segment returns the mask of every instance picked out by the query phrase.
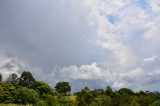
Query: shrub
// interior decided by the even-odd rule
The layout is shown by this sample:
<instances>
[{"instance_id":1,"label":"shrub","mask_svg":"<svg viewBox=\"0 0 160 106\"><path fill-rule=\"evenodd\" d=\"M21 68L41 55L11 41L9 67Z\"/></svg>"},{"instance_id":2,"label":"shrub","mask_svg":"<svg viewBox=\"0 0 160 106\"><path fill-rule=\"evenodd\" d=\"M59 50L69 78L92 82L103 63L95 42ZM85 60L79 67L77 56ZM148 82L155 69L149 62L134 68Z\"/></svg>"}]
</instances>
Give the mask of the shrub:
<instances>
[{"instance_id":1,"label":"shrub","mask_svg":"<svg viewBox=\"0 0 160 106\"><path fill-rule=\"evenodd\" d=\"M39 98L38 94L37 93L37 92L32 89L29 89L25 87L20 87L16 89L14 93L15 97L14 97L15 99L15 103L22 104L36 104L38 102Z\"/></svg>"}]
</instances>

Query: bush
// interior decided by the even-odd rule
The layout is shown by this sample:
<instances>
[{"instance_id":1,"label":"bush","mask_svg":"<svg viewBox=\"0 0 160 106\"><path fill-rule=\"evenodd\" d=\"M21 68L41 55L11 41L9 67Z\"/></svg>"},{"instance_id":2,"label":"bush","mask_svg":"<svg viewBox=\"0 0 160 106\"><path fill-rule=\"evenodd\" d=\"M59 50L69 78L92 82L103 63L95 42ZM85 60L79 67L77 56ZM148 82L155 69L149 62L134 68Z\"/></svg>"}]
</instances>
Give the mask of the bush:
<instances>
[{"instance_id":1,"label":"bush","mask_svg":"<svg viewBox=\"0 0 160 106\"><path fill-rule=\"evenodd\" d=\"M45 101L41 100L37 102L36 105L33 106L48 106Z\"/></svg>"},{"instance_id":2,"label":"bush","mask_svg":"<svg viewBox=\"0 0 160 106\"><path fill-rule=\"evenodd\" d=\"M0 83L0 102L3 103L12 103L14 99L13 98L13 92L15 89L15 88L12 84L8 84L1 82Z\"/></svg>"},{"instance_id":3,"label":"bush","mask_svg":"<svg viewBox=\"0 0 160 106\"><path fill-rule=\"evenodd\" d=\"M77 94L77 98L78 106L87 106L91 104L94 100L94 98L92 94L88 88L86 86L85 88L81 90L82 91Z\"/></svg>"},{"instance_id":4,"label":"bush","mask_svg":"<svg viewBox=\"0 0 160 106\"><path fill-rule=\"evenodd\" d=\"M160 106L160 100L158 100L154 102L150 105L148 106Z\"/></svg>"},{"instance_id":5,"label":"bush","mask_svg":"<svg viewBox=\"0 0 160 106\"><path fill-rule=\"evenodd\" d=\"M39 98L38 94L37 93L37 92L32 89L29 89L25 87L20 87L16 89L14 93L15 97L14 97L15 99L15 103L22 104L36 104L38 102Z\"/></svg>"}]
</instances>

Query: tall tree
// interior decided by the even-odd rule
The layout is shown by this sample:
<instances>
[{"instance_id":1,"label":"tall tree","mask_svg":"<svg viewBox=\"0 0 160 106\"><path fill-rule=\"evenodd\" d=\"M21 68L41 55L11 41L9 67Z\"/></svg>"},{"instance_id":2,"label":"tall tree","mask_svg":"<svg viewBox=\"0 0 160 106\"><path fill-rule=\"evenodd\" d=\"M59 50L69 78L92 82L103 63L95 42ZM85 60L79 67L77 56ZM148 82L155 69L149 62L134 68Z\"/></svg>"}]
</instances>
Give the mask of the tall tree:
<instances>
[{"instance_id":1,"label":"tall tree","mask_svg":"<svg viewBox=\"0 0 160 106\"><path fill-rule=\"evenodd\" d=\"M69 83L70 82L58 82L55 87L55 89L58 93L66 95L68 94L66 93L70 93L71 89L71 87Z\"/></svg>"},{"instance_id":2,"label":"tall tree","mask_svg":"<svg viewBox=\"0 0 160 106\"><path fill-rule=\"evenodd\" d=\"M19 81L18 76L16 73L12 73L8 78L6 81L8 83L10 83L16 86L17 84L18 86L18 79Z\"/></svg>"},{"instance_id":3,"label":"tall tree","mask_svg":"<svg viewBox=\"0 0 160 106\"><path fill-rule=\"evenodd\" d=\"M31 73L29 72L24 71L21 75L21 77L19 79L19 85L22 86L30 88L33 88L35 85L36 80L35 79Z\"/></svg>"},{"instance_id":4,"label":"tall tree","mask_svg":"<svg viewBox=\"0 0 160 106\"><path fill-rule=\"evenodd\" d=\"M113 92L114 91L110 88L112 87L107 86L106 91L105 89L105 94L109 96L111 96Z\"/></svg>"},{"instance_id":5,"label":"tall tree","mask_svg":"<svg viewBox=\"0 0 160 106\"><path fill-rule=\"evenodd\" d=\"M2 76L0 72L0 82L2 82L3 78L2 80Z\"/></svg>"}]
</instances>

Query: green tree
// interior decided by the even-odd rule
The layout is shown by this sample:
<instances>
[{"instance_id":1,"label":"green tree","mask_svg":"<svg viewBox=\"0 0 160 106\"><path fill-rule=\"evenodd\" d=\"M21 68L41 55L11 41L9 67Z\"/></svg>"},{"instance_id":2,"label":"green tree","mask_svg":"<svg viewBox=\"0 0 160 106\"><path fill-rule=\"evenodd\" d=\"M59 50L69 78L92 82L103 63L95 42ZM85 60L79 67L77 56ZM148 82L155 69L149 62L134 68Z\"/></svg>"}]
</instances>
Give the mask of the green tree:
<instances>
[{"instance_id":1,"label":"green tree","mask_svg":"<svg viewBox=\"0 0 160 106\"><path fill-rule=\"evenodd\" d=\"M14 85L15 86L19 85L18 84L19 79L17 74L16 73L12 73L8 78L6 81L8 83L10 83Z\"/></svg>"},{"instance_id":2,"label":"green tree","mask_svg":"<svg viewBox=\"0 0 160 106\"><path fill-rule=\"evenodd\" d=\"M44 94L46 95L49 94L53 94L52 88L46 83L42 81L36 81L35 86L35 90L38 91L38 92L41 98Z\"/></svg>"},{"instance_id":3,"label":"green tree","mask_svg":"<svg viewBox=\"0 0 160 106\"><path fill-rule=\"evenodd\" d=\"M103 90L105 89L95 89L90 92L92 93L94 97L96 97L100 95L103 95L105 91Z\"/></svg>"},{"instance_id":4,"label":"green tree","mask_svg":"<svg viewBox=\"0 0 160 106\"><path fill-rule=\"evenodd\" d=\"M30 88L34 88L35 84L35 80L36 81L32 74L29 72L24 71L21 75L21 77L19 79L19 85L25 87Z\"/></svg>"},{"instance_id":5,"label":"green tree","mask_svg":"<svg viewBox=\"0 0 160 106\"><path fill-rule=\"evenodd\" d=\"M15 103L22 104L36 104L38 102L39 98L39 97L37 93L37 92L32 89L30 89L26 87L21 87L17 88L14 92L14 95Z\"/></svg>"},{"instance_id":6,"label":"green tree","mask_svg":"<svg viewBox=\"0 0 160 106\"><path fill-rule=\"evenodd\" d=\"M69 83L70 82L58 82L55 87L55 90L59 93L64 95L68 95L66 94L70 93L71 89L71 87Z\"/></svg>"},{"instance_id":7,"label":"green tree","mask_svg":"<svg viewBox=\"0 0 160 106\"><path fill-rule=\"evenodd\" d=\"M8 84L6 83L0 82L0 102L3 103L12 103L14 99L13 97L13 93L15 89L15 88L12 84Z\"/></svg>"},{"instance_id":8,"label":"green tree","mask_svg":"<svg viewBox=\"0 0 160 106\"><path fill-rule=\"evenodd\" d=\"M105 94L109 96L111 96L113 92L114 91L110 88L112 87L107 86L106 91L105 89Z\"/></svg>"},{"instance_id":9,"label":"green tree","mask_svg":"<svg viewBox=\"0 0 160 106\"><path fill-rule=\"evenodd\" d=\"M122 99L121 95L119 93L115 92L113 92L111 96L111 106L121 106L122 102L123 102Z\"/></svg>"},{"instance_id":10,"label":"green tree","mask_svg":"<svg viewBox=\"0 0 160 106\"><path fill-rule=\"evenodd\" d=\"M123 94L134 95L134 93L131 89L125 88L120 88L122 89L118 90L118 93Z\"/></svg>"},{"instance_id":11,"label":"green tree","mask_svg":"<svg viewBox=\"0 0 160 106\"><path fill-rule=\"evenodd\" d=\"M110 97L105 95L101 95L100 98L99 102L100 100L100 103L101 101L100 106L111 106L111 98Z\"/></svg>"},{"instance_id":12,"label":"green tree","mask_svg":"<svg viewBox=\"0 0 160 106\"><path fill-rule=\"evenodd\" d=\"M147 94L149 95L145 94L147 95L142 95L138 96L138 103L142 106L148 106L153 103L156 99L157 98L153 95Z\"/></svg>"},{"instance_id":13,"label":"green tree","mask_svg":"<svg viewBox=\"0 0 160 106\"><path fill-rule=\"evenodd\" d=\"M132 103L132 99L131 96L135 94L134 93L131 89L125 88L120 88L122 89L118 90L118 92L120 95L120 101L121 105L126 106L130 105Z\"/></svg>"},{"instance_id":14,"label":"green tree","mask_svg":"<svg viewBox=\"0 0 160 106\"><path fill-rule=\"evenodd\" d=\"M94 103L94 98L91 92L88 88L89 87L85 87L85 88L81 90L82 91L77 94L77 98L78 106L89 106L93 101Z\"/></svg>"}]
</instances>

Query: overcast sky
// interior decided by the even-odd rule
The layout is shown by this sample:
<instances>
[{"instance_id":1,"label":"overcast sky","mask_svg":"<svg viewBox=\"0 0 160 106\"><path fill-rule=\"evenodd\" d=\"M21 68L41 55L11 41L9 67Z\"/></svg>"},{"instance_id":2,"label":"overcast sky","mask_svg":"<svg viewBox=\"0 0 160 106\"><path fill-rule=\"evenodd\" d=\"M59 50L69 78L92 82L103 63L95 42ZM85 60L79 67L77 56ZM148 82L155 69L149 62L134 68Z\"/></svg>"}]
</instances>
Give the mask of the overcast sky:
<instances>
[{"instance_id":1,"label":"overcast sky","mask_svg":"<svg viewBox=\"0 0 160 106\"><path fill-rule=\"evenodd\" d=\"M73 87L73 91L78 90L85 86L89 86L91 88L104 88L108 85L115 89L118 89L124 87L128 87L134 90L159 90L160 84L160 29L160 0L0 0L0 72L4 77L4 79L13 72L19 74L25 70L31 71L36 78L47 82L51 85L54 86L57 81L69 81Z\"/></svg>"}]
</instances>

